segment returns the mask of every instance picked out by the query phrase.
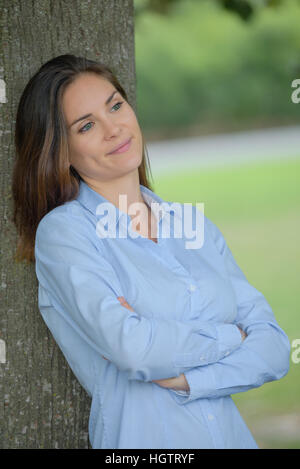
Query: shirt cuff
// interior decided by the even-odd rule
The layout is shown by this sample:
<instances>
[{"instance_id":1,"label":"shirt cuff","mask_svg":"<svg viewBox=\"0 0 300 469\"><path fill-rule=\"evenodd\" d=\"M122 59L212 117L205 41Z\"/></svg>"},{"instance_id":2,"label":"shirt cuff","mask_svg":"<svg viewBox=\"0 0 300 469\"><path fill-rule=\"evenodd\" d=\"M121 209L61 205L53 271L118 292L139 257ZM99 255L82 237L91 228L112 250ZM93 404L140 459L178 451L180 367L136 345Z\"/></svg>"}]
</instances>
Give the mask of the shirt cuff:
<instances>
[{"instance_id":1,"label":"shirt cuff","mask_svg":"<svg viewBox=\"0 0 300 469\"><path fill-rule=\"evenodd\" d=\"M216 385L214 373L210 365L202 367L202 366L188 370L184 374L189 386L189 391L176 391L170 388L169 389L172 393L174 399L178 404L182 405L187 403L193 400L203 397L207 397L212 391L216 389Z\"/></svg>"},{"instance_id":2,"label":"shirt cuff","mask_svg":"<svg viewBox=\"0 0 300 469\"><path fill-rule=\"evenodd\" d=\"M173 389L172 390L173 392L177 394L186 396L189 395L189 391L182 391L184 390L180 391L181 390L177 391Z\"/></svg>"}]
</instances>

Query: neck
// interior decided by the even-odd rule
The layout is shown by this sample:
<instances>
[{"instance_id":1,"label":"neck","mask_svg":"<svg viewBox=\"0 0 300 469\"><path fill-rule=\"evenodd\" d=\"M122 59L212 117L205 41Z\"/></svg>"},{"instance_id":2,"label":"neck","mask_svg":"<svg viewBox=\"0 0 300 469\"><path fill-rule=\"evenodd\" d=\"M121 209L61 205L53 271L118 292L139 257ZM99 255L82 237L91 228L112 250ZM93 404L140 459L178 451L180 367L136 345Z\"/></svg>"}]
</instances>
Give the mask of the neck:
<instances>
[{"instance_id":1,"label":"neck","mask_svg":"<svg viewBox=\"0 0 300 469\"><path fill-rule=\"evenodd\" d=\"M130 204L137 203L145 204L140 187L138 168L136 170L120 178L115 179L108 181L102 181L92 180L85 177L85 181L90 187L101 195L123 212L128 213ZM122 198L119 198L119 195L123 195L123 198L126 194L125 202L122 203Z\"/></svg>"}]
</instances>

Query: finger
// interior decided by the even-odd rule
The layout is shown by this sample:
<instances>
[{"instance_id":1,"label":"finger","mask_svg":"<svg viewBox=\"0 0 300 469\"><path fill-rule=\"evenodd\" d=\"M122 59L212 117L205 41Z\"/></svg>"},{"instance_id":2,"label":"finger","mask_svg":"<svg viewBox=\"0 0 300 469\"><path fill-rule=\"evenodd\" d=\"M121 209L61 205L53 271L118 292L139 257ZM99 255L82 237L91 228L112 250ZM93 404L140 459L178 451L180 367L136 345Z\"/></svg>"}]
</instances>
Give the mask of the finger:
<instances>
[{"instance_id":1,"label":"finger","mask_svg":"<svg viewBox=\"0 0 300 469\"><path fill-rule=\"evenodd\" d=\"M125 299L124 297L117 297L120 302L122 306L127 307L125 308L132 310L130 311L134 311Z\"/></svg>"}]
</instances>

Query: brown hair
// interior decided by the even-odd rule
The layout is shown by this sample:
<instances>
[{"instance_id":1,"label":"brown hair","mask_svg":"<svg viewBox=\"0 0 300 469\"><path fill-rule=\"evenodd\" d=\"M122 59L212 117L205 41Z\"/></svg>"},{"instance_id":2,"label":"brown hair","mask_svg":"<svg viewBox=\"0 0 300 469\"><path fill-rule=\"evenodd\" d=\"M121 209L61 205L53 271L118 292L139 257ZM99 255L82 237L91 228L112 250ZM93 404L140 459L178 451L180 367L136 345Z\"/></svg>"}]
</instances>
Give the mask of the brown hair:
<instances>
[{"instance_id":1,"label":"brown hair","mask_svg":"<svg viewBox=\"0 0 300 469\"><path fill-rule=\"evenodd\" d=\"M19 103L16 116L15 138L16 158L13 172L12 187L12 192L14 204L13 221L16 226L19 237L16 252L15 261L35 262L34 252L35 234L40 220L51 210L60 205L77 197L81 178L75 169L69 163L66 122L63 114L61 101L64 90L80 74L86 72L93 72L107 79L120 93L124 99L128 102L127 94L110 68L102 63L96 62L83 57L68 54L56 57L47 62L31 77L22 94ZM138 169L140 183L153 191L149 180L149 170L152 177L148 156L144 142L142 162Z\"/></svg>"}]
</instances>

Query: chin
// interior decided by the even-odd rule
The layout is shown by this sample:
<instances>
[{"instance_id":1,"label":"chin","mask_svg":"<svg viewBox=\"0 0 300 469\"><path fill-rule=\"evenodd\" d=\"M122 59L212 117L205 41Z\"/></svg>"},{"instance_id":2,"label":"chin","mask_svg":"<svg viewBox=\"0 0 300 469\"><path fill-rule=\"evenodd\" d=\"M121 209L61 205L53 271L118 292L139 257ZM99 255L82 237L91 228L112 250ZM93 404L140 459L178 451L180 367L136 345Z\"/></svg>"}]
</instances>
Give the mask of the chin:
<instances>
[{"instance_id":1,"label":"chin","mask_svg":"<svg viewBox=\"0 0 300 469\"><path fill-rule=\"evenodd\" d=\"M134 152L135 153L130 153L130 151L129 151L126 159L125 157L123 161L126 165L126 162L132 166L139 167L142 161L142 154Z\"/></svg>"}]
</instances>

